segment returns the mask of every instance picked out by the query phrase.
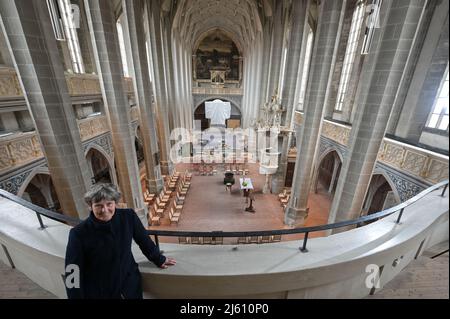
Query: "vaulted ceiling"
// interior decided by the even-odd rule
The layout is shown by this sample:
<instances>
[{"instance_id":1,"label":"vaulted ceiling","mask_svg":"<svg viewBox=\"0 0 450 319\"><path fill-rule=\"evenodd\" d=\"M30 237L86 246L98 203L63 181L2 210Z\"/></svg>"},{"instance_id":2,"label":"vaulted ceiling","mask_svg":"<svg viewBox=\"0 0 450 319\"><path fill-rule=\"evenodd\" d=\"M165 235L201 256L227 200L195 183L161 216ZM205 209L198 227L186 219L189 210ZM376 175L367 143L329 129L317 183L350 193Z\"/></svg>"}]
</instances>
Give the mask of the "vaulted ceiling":
<instances>
[{"instance_id":1,"label":"vaulted ceiling","mask_svg":"<svg viewBox=\"0 0 450 319\"><path fill-rule=\"evenodd\" d=\"M254 40L258 32L262 31L261 15L271 13L271 0L180 0L178 4L173 23L173 29L179 31L180 37L193 46L207 33L215 29L225 30L242 49Z\"/></svg>"}]
</instances>

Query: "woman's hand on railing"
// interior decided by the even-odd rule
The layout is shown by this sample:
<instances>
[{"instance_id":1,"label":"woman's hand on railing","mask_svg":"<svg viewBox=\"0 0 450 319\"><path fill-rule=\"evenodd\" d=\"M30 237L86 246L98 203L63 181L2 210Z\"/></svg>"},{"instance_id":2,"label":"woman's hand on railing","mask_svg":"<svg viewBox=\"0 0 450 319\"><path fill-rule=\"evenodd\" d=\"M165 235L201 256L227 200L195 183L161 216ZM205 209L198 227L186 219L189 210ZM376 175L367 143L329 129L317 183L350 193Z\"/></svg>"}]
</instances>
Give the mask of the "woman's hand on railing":
<instances>
[{"instance_id":1,"label":"woman's hand on railing","mask_svg":"<svg viewBox=\"0 0 450 319\"><path fill-rule=\"evenodd\" d=\"M176 264L176 262L174 258L168 257L167 257L165 262L160 266L160 268L165 269Z\"/></svg>"}]
</instances>

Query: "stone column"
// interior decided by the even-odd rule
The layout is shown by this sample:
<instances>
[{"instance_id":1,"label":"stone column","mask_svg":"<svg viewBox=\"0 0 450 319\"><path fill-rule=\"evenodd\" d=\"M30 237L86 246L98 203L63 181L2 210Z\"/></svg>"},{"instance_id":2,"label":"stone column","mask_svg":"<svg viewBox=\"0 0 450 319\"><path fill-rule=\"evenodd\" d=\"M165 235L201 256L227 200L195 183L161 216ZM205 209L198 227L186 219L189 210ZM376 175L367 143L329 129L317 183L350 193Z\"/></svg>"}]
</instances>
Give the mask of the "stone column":
<instances>
[{"instance_id":1,"label":"stone column","mask_svg":"<svg viewBox=\"0 0 450 319\"><path fill-rule=\"evenodd\" d=\"M116 25L110 0L85 0L85 6L92 39L92 45L94 49L96 64L99 75L103 98L112 136L112 140L120 186L124 199L128 206L135 209L140 214L144 214L146 209L143 199L139 170L137 160L133 134L131 131L130 109L126 93Z\"/></svg>"},{"instance_id":2,"label":"stone column","mask_svg":"<svg viewBox=\"0 0 450 319\"><path fill-rule=\"evenodd\" d=\"M144 35L141 31L143 27L142 13L143 9L141 0L128 0L122 2L125 20L129 34L132 62L130 71L132 75L136 99L139 110L140 125L142 132L143 144L146 172L146 183L148 190L152 193L159 193L163 186L160 167L155 161L155 154L158 153L158 147L155 123L153 116L154 111L152 103L152 92L150 79L149 77Z\"/></svg>"},{"instance_id":3,"label":"stone column","mask_svg":"<svg viewBox=\"0 0 450 319\"><path fill-rule=\"evenodd\" d=\"M168 110L165 73L164 68L164 61L161 18L161 9L159 5L159 1L154 0L146 1L146 10L148 18L149 41L153 65L155 92L154 92L157 109L158 117L160 149L160 162L162 174L170 175L173 169L173 166L169 158L170 148L170 134L168 116Z\"/></svg>"},{"instance_id":4,"label":"stone column","mask_svg":"<svg viewBox=\"0 0 450 319\"><path fill-rule=\"evenodd\" d=\"M307 206L311 180L313 162L319 136L321 123L324 111L325 97L328 89L328 85L333 59L333 53L337 44L337 36L340 22L345 6L345 0L339 0L335 1L322 1L319 8L318 28L317 26L315 43L313 51L310 72L305 100L305 108L303 124L297 131L297 155L290 201L285 213L285 223L289 225L303 224L309 210Z\"/></svg>"},{"instance_id":5,"label":"stone column","mask_svg":"<svg viewBox=\"0 0 450 319\"><path fill-rule=\"evenodd\" d=\"M0 1L1 23L2 29L7 38L16 70L31 114L40 140L61 206L63 213L71 216L83 218L88 216L88 210L83 197L90 184L89 173L86 160L83 153L79 130L69 96L63 67L50 21L48 7L41 1L35 0L31 1L21 0L17 1L7 0Z\"/></svg>"},{"instance_id":6,"label":"stone column","mask_svg":"<svg viewBox=\"0 0 450 319\"><path fill-rule=\"evenodd\" d=\"M292 10L291 15L292 23L290 33L283 84L281 105L285 108L286 112L282 116L282 125L288 128L291 128L296 105L295 96L297 85L302 78L298 78L299 71L299 67L304 65L300 63L305 55L308 32L304 31L307 30L307 20L309 9L309 0L298 0L292 2ZM275 193L280 193L285 184L287 169L288 154L291 142L291 133L282 135L281 148L281 153L279 167L274 177L275 181L273 189Z\"/></svg>"},{"instance_id":7,"label":"stone column","mask_svg":"<svg viewBox=\"0 0 450 319\"><path fill-rule=\"evenodd\" d=\"M282 57L284 44L285 34L284 36L286 15L284 1L277 1L275 13L274 22L271 45L270 66L268 78L268 97L272 96L275 92L275 90L278 90L278 94L280 89L278 86L280 81L281 67Z\"/></svg>"},{"instance_id":8,"label":"stone column","mask_svg":"<svg viewBox=\"0 0 450 319\"><path fill-rule=\"evenodd\" d=\"M437 94L446 71L449 59L448 49L449 45L449 1L443 1L439 3L434 3L436 7L433 14L431 23L426 24L427 29L426 38L417 44L421 49L418 59L410 66L414 68L414 73L410 82L404 84L410 86L400 112L395 107L390 122L396 125L395 135L415 144L419 142L423 130L427 122L429 114L432 110ZM400 118L397 123L394 122L395 118ZM387 131L392 131L389 127Z\"/></svg>"},{"instance_id":9,"label":"stone column","mask_svg":"<svg viewBox=\"0 0 450 319\"><path fill-rule=\"evenodd\" d=\"M403 74L426 1L413 0L405 1L384 0L380 12L380 28L376 29L369 53L364 62L362 72L363 76L356 96L356 102L357 108L349 142L349 147L342 168L329 217L329 223L359 218L380 147L385 134L389 117L396 98ZM344 229L338 229L334 232L339 232Z\"/></svg>"}]
</instances>

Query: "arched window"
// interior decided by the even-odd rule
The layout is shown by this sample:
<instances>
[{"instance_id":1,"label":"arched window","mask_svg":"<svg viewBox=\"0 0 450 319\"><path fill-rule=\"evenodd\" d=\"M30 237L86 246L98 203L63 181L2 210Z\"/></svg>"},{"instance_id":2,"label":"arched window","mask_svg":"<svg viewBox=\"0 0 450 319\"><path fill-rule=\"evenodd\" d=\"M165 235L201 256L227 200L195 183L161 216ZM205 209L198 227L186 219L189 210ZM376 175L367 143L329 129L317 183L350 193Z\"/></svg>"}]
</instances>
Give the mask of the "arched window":
<instances>
[{"instance_id":1,"label":"arched window","mask_svg":"<svg viewBox=\"0 0 450 319\"><path fill-rule=\"evenodd\" d=\"M438 93L437 97L432 110L428 119L426 126L429 128L446 131L448 132L449 126L449 78L448 65L447 70Z\"/></svg>"},{"instance_id":2,"label":"arched window","mask_svg":"<svg viewBox=\"0 0 450 319\"><path fill-rule=\"evenodd\" d=\"M79 27L79 9L77 5L71 4L70 0L59 0L58 4L61 11L61 15L63 23L65 33L73 68L74 73L85 73L77 32L77 27Z\"/></svg>"},{"instance_id":3,"label":"arched window","mask_svg":"<svg viewBox=\"0 0 450 319\"><path fill-rule=\"evenodd\" d=\"M130 77L128 68L126 52L124 39L124 35L122 25L121 18L119 18L116 24L118 36L120 51L121 58L123 69L123 73L125 77Z\"/></svg>"},{"instance_id":4,"label":"arched window","mask_svg":"<svg viewBox=\"0 0 450 319\"><path fill-rule=\"evenodd\" d=\"M305 56L303 64L302 75L300 87L299 101L298 106L298 110L303 110L304 108L304 102L306 90L308 80L312 51L314 34L313 36L313 31L310 26L307 39Z\"/></svg>"},{"instance_id":5,"label":"arched window","mask_svg":"<svg viewBox=\"0 0 450 319\"><path fill-rule=\"evenodd\" d=\"M339 86L337 98L337 103L335 107L335 111L342 111L343 106L348 86L353 64L355 59L358 45L358 41L361 29L364 16L365 7L363 2L359 1L356 6L355 10L353 14L349 36L347 44Z\"/></svg>"}]
</instances>

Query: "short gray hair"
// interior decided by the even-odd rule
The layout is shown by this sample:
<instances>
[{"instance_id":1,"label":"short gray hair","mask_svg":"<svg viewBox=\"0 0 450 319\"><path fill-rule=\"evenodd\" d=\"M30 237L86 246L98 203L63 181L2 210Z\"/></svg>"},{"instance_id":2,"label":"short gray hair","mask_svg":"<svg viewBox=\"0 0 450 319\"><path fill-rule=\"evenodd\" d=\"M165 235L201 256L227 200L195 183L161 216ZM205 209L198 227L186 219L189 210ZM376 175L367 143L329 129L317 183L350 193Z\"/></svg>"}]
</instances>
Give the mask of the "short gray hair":
<instances>
[{"instance_id":1,"label":"short gray hair","mask_svg":"<svg viewBox=\"0 0 450 319\"><path fill-rule=\"evenodd\" d=\"M121 197L121 193L117 189L115 185L107 183L97 184L93 185L89 191L84 195L84 199L86 203L90 206L94 203L99 202L103 200L112 200L117 203Z\"/></svg>"}]
</instances>

